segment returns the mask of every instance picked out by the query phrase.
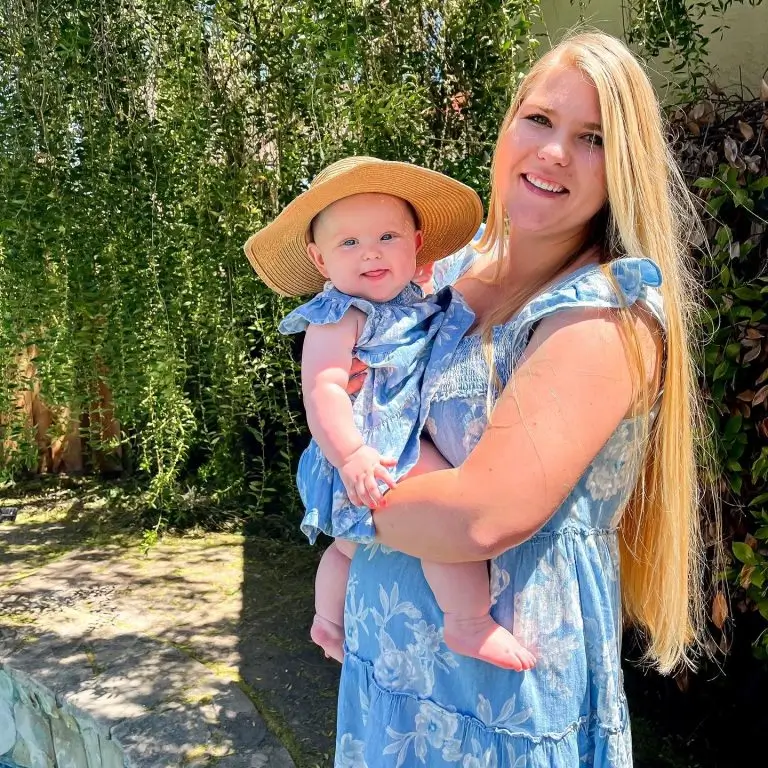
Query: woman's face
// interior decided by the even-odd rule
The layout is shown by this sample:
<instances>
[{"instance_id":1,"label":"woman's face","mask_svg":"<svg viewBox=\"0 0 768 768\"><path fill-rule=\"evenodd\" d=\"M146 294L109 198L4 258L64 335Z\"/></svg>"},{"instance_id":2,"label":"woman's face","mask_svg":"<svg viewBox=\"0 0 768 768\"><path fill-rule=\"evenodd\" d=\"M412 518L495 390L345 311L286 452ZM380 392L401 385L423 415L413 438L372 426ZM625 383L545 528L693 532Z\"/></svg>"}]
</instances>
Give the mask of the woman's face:
<instances>
[{"instance_id":1,"label":"woman's face","mask_svg":"<svg viewBox=\"0 0 768 768\"><path fill-rule=\"evenodd\" d=\"M541 74L522 103L508 130L501 140L497 152L495 182L513 229L561 239L579 236L607 199L605 168L600 121L601 117L597 90L582 72L576 68L557 65Z\"/></svg>"}]
</instances>

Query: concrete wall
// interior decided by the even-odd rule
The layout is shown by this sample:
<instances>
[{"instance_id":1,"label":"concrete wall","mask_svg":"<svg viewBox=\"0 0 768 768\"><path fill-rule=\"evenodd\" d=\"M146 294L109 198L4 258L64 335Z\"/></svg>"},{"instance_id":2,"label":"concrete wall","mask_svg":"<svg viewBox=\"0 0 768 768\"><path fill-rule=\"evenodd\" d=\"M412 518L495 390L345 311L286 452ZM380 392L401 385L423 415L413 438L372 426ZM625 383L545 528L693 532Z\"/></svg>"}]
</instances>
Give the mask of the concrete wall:
<instances>
[{"instance_id":1,"label":"concrete wall","mask_svg":"<svg viewBox=\"0 0 768 768\"><path fill-rule=\"evenodd\" d=\"M724 22L730 28L710 36L709 53L709 62L715 69L715 82L724 89L739 88L742 82L746 93L759 94L760 80L763 76L768 80L768 0L763 0L761 5L754 7L746 0L743 4L735 2L725 15ZM537 31L548 35L555 43L565 30L579 21L581 13L589 24L619 37L623 36L622 0L590 0L582 2L584 8L580 8L578 1L573 4L568 0L540 0L543 23ZM661 60L651 62L654 82L662 95L668 82L668 69ZM543 38L542 49L548 49L549 43ZM715 18L710 24L714 28L720 24Z\"/></svg>"}]
</instances>

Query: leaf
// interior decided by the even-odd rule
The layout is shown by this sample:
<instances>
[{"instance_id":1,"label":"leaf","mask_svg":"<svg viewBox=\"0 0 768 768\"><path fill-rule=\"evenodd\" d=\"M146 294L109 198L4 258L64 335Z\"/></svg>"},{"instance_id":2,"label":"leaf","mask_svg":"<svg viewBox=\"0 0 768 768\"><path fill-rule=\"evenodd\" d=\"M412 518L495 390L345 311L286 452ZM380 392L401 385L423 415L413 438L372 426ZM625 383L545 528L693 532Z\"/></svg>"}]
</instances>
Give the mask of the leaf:
<instances>
[{"instance_id":1,"label":"leaf","mask_svg":"<svg viewBox=\"0 0 768 768\"><path fill-rule=\"evenodd\" d=\"M732 138L726 137L724 140L724 153L729 163L733 166L735 166L738 158L738 146Z\"/></svg>"},{"instance_id":2,"label":"leaf","mask_svg":"<svg viewBox=\"0 0 768 768\"><path fill-rule=\"evenodd\" d=\"M725 622L729 615L727 602L723 593L718 590L714 597L712 606L711 617L713 622L718 629L722 629Z\"/></svg>"},{"instance_id":3,"label":"leaf","mask_svg":"<svg viewBox=\"0 0 768 768\"><path fill-rule=\"evenodd\" d=\"M739 577L739 582L741 587L746 590L752 582L752 576L755 570L755 565L744 565L741 570Z\"/></svg>"},{"instance_id":4,"label":"leaf","mask_svg":"<svg viewBox=\"0 0 768 768\"><path fill-rule=\"evenodd\" d=\"M745 354L742 360L742 364L751 362L756 359L761 355L762 351L762 345L758 345Z\"/></svg>"},{"instance_id":5,"label":"leaf","mask_svg":"<svg viewBox=\"0 0 768 768\"><path fill-rule=\"evenodd\" d=\"M751 405L754 407L761 404L766 401L766 398L768 398L768 385L765 385L756 393L752 400Z\"/></svg>"},{"instance_id":6,"label":"leaf","mask_svg":"<svg viewBox=\"0 0 768 768\"><path fill-rule=\"evenodd\" d=\"M768 84L765 79L761 79L760 94L760 100L764 102L768 102Z\"/></svg>"},{"instance_id":7,"label":"leaf","mask_svg":"<svg viewBox=\"0 0 768 768\"><path fill-rule=\"evenodd\" d=\"M745 542L733 542L732 547L733 552L736 558L741 562L748 565L755 565L758 561L755 552Z\"/></svg>"},{"instance_id":8,"label":"leaf","mask_svg":"<svg viewBox=\"0 0 768 768\"><path fill-rule=\"evenodd\" d=\"M737 124L740 132L745 140L749 141L754 138L754 131L750 125L742 120L738 120Z\"/></svg>"},{"instance_id":9,"label":"leaf","mask_svg":"<svg viewBox=\"0 0 768 768\"><path fill-rule=\"evenodd\" d=\"M695 180L693 184L694 187L705 189L714 189L719 188L721 183L719 179L708 177L702 177Z\"/></svg>"}]
</instances>

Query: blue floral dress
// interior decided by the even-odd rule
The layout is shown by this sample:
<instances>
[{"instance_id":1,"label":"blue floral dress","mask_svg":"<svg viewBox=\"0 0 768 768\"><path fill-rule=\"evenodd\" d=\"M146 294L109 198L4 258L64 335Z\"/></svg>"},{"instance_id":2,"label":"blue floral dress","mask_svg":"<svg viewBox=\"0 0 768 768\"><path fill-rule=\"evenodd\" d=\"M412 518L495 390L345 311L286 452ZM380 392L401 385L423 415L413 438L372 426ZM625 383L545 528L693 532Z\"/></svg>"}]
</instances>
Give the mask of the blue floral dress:
<instances>
[{"instance_id":1,"label":"blue floral dress","mask_svg":"<svg viewBox=\"0 0 768 768\"><path fill-rule=\"evenodd\" d=\"M474 315L460 296L449 286L426 298L417 284L411 283L397 296L388 302L374 302L340 292L329 283L321 293L286 316L279 326L280 332L288 334L305 331L308 325L336 324L353 306L367 315L353 354L370 368L363 387L354 400L353 411L355 423L365 442L384 456L397 459L397 465L390 472L396 480L404 476L416 463L419 455L419 437L425 424L432 396L462 337L474 321ZM324 456L314 439L300 457L296 483L306 510L300 528L314 544L319 532L361 543L372 542L375 534L370 508L351 505L338 472Z\"/></svg>"},{"instance_id":2,"label":"blue floral dress","mask_svg":"<svg viewBox=\"0 0 768 768\"><path fill-rule=\"evenodd\" d=\"M345 606L345 655L340 686L335 768L392 768L420 766L462 768L627 768L632 765L630 728L620 666L621 619L617 525L640 470L632 444L641 420L624 419L552 518L531 538L491 561L492 617L538 653L536 668L520 674L451 653L442 640L442 618L417 559L375 544L359 548L352 562ZM494 329L496 363L503 383L509 378L538 321L556 311L579 307L613 308L640 302L663 324L659 269L651 260L625 258L609 265L623 294L617 298L610 280L597 265L581 268L530 301L511 321ZM486 427L486 392L488 373L477 334L463 338L433 398L426 427L436 446L454 466L465 460ZM470 249L441 268L438 279L455 279L474 257Z\"/></svg>"}]
</instances>

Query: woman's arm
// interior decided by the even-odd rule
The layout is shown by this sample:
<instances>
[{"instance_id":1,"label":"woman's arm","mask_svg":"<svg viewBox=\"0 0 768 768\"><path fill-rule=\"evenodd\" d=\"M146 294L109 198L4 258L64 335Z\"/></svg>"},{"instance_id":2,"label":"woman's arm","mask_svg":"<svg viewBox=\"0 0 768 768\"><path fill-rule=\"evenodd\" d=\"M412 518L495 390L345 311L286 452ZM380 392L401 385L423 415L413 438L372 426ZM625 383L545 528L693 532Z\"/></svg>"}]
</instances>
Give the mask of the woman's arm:
<instances>
[{"instance_id":1,"label":"woman's arm","mask_svg":"<svg viewBox=\"0 0 768 768\"><path fill-rule=\"evenodd\" d=\"M378 542L420 558L441 562L454 562L489 559L529 538L552 516L619 424L631 410L634 395L631 368L625 353L619 316L613 311L585 309L560 312L544 320L536 331L517 370L498 401L484 435L462 466L407 479L386 495L386 508L374 514ZM655 382L661 341L652 320L640 313L634 318L650 382Z\"/></svg>"}]
</instances>

